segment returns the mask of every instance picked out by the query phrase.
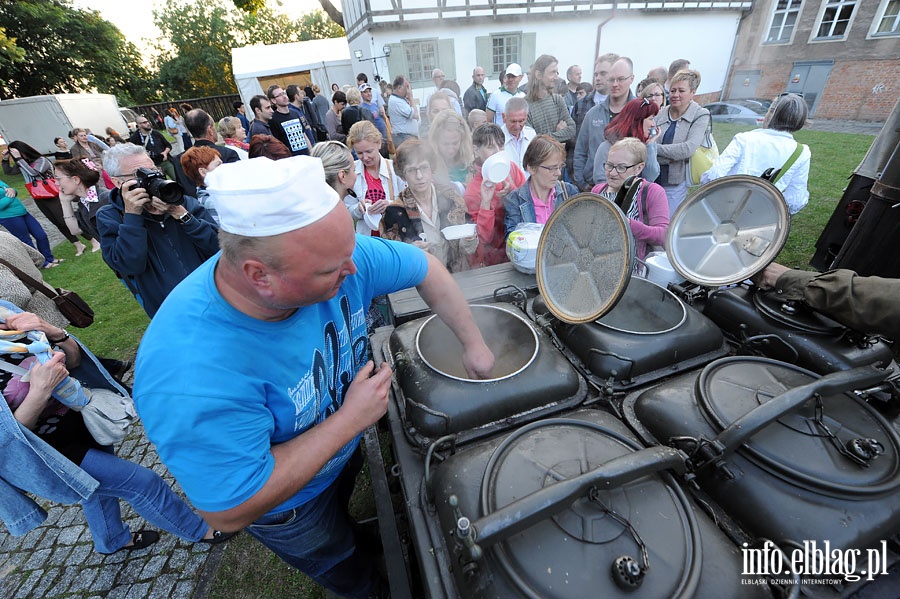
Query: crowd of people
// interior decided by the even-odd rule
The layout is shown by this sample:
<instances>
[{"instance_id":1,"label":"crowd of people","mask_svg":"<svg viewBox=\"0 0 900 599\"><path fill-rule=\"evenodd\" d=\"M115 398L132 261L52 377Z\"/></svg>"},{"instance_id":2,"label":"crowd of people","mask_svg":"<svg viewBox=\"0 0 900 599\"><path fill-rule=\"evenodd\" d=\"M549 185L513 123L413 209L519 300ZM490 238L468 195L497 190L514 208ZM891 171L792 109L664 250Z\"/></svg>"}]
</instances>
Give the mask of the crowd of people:
<instances>
[{"instance_id":1,"label":"crowd of people","mask_svg":"<svg viewBox=\"0 0 900 599\"><path fill-rule=\"evenodd\" d=\"M654 70L634 87L633 63L628 57L605 53L595 61L591 84L581 82L582 67L570 64L561 78L559 61L545 53L527 70L509 63L494 93L487 92L484 68L476 66L466 91L436 68L420 104L407 77L399 75L375 89L361 73L354 85L332 85L330 99L317 86L273 85L217 122L206 111L186 105L167 111L164 135L142 114L127 140L112 131L102 140L83 128L71 131L71 147L58 137L54 164L25 143L11 142L2 155L4 173L21 173L29 183L49 177L59 189L55 198L35 198L39 208L82 255L88 240L152 319L137 356L134 399L148 435L198 512L163 491L147 502L148 491L160 486L153 473L136 472L137 489L107 491L107 474L139 470L92 441L76 412L63 412L51 395L64 376L76 376L88 350L70 339L57 315L30 313L45 307L30 293L0 328L40 329L60 353L46 364L34 364L31 388L7 413L95 481L78 494L53 493L58 500L84 501L86 518L110 524L103 535L91 524L98 552L145 547L159 538L150 531L129 532L106 503L126 497L151 523L193 542L219 542L243 528L286 561L336 593L350 597L380 596L387 589L358 543L346 507L359 462L359 434L385 414L391 368L368 361L366 338L374 320L369 306L387 293L413 285L462 342L466 368L474 378L488 376L494 362L450 273L507 262L506 238L522 224L544 224L570 197L589 191L614 201L627 191L633 199L625 208L641 259L663 244L670 217L688 193L690 158L709 135L711 115L694 101L701 78L685 59ZM793 214L806 204L810 151L792 138L806 120L806 103L789 93L774 100L762 129L737 135L704 176L704 181L735 173L759 175L771 168ZM17 200L15 189L1 184L0 224L33 250L0 235L0 245L19 244L36 268L58 266L42 228ZM64 418L78 426L72 450L45 434L47 420ZM501 161L509 166L500 180L481 172L485 163ZM474 224L471 236L446 239L444 227ZM266 361L247 349L247 340L266 338ZM191 378L169 376L173 354ZM88 508L87 496L99 497L97 508Z\"/></svg>"}]
</instances>

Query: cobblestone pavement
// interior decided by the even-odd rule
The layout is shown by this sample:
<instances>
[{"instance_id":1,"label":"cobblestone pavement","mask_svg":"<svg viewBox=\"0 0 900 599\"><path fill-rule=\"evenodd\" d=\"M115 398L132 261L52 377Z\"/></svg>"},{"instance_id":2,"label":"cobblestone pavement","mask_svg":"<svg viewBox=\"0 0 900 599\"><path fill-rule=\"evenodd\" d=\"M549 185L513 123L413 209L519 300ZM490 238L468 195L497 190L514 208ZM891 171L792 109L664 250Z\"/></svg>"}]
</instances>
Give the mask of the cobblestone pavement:
<instances>
[{"instance_id":1,"label":"cobblestone pavement","mask_svg":"<svg viewBox=\"0 0 900 599\"><path fill-rule=\"evenodd\" d=\"M69 506L40 501L49 516L44 524L22 537L13 537L0 525L0 599L82 598L87 599L199 599L206 597L226 544L212 546L207 544L187 542L166 531L160 531L160 540L149 548L135 551L121 551L107 556L94 551L91 534L84 519L80 505ZM139 423L132 426L126 439L117 449L118 456L149 468L161 475L181 497L185 497L180 488L162 464ZM154 528L135 513L127 503L120 501L123 519L133 532L143 528Z\"/></svg>"}]
</instances>

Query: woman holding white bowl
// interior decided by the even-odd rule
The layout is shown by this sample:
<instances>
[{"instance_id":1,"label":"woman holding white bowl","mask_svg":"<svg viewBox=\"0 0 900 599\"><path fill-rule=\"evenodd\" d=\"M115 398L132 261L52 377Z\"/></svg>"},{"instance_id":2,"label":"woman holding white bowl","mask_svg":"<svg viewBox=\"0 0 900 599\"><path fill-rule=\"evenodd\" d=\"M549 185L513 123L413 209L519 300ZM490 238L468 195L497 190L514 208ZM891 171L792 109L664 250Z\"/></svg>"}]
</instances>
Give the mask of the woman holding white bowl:
<instances>
[{"instance_id":1,"label":"woman holding white bowl","mask_svg":"<svg viewBox=\"0 0 900 599\"><path fill-rule=\"evenodd\" d=\"M466 224L466 203L452 185L435 186L433 175L437 161L434 151L430 146L417 140L412 139L404 142L398 149L396 156L396 168L409 186L398 195L397 202L388 207L381 223L382 238L407 241L429 252L442 262L451 273L469 269L468 256L474 253L478 245L474 224L468 236L455 239L458 229L447 230L447 228Z\"/></svg>"}]
</instances>

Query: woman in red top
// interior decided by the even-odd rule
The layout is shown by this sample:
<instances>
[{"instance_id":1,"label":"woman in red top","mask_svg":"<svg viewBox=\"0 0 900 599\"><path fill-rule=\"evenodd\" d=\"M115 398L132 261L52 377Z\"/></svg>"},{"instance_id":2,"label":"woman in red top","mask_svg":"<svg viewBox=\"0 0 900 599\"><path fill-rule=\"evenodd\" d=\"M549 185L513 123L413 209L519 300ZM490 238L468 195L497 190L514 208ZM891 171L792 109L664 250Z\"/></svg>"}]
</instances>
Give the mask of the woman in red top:
<instances>
[{"instance_id":1,"label":"woman in red top","mask_svg":"<svg viewBox=\"0 0 900 599\"><path fill-rule=\"evenodd\" d=\"M475 155L475 173L468 185L464 196L468 211L475 223L479 241L477 250L469 259L472 267L476 268L508 262L505 247L505 238L504 220L505 216L504 199L509 192L522 186L527 181L524 173L516 164L511 164L510 174L502 184L496 184L484 180L481 171L481 167L487 158L502 151L504 143L504 135L500 127L492 123L487 123L478 127L473 133L473 143Z\"/></svg>"}]
</instances>

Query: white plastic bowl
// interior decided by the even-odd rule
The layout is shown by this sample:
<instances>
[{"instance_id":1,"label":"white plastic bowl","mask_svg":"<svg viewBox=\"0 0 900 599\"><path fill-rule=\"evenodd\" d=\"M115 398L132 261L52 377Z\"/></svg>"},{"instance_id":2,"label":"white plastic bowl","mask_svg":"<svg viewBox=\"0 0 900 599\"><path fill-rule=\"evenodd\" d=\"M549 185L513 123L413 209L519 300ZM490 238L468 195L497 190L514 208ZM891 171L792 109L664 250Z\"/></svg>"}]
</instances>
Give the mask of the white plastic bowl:
<instances>
[{"instance_id":1,"label":"white plastic bowl","mask_svg":"<svg viewBox=\"0 0 900 599\"><path fill-rule=\"evenodd\" d=\"M455 240L470 237L476 234L476 224L463 224L459 225L449 226L440 230L446 240Z\"/></svg>"},{"instance_id":2,"label":"white plastic bowl","mask_svg":"<svg viewBox=\"0 0 900 599\"><path fill-rule=\"evenodd\" d=\"M489 157L484 163L482 167L482 174L485 180L498 184L502 183L509 175L511 169L511 165L509 159L502 151Z\"/></svg>"}]
</instances>

